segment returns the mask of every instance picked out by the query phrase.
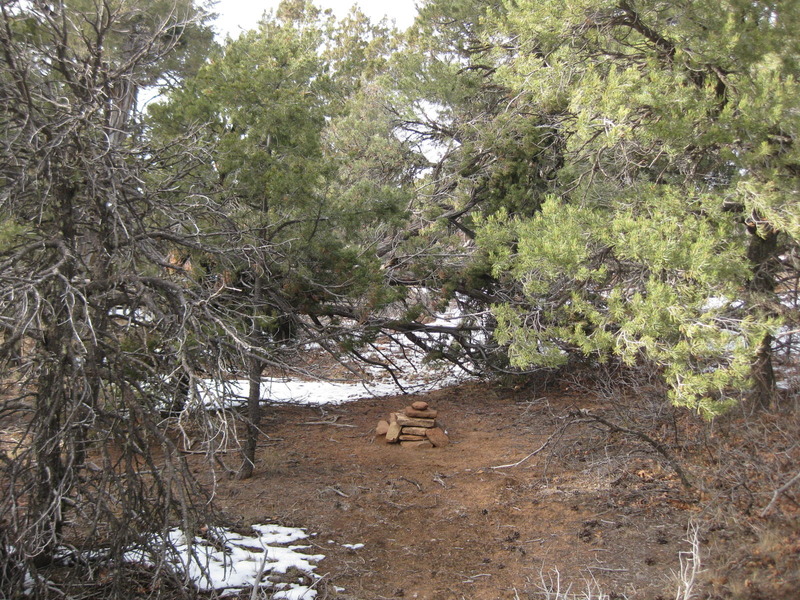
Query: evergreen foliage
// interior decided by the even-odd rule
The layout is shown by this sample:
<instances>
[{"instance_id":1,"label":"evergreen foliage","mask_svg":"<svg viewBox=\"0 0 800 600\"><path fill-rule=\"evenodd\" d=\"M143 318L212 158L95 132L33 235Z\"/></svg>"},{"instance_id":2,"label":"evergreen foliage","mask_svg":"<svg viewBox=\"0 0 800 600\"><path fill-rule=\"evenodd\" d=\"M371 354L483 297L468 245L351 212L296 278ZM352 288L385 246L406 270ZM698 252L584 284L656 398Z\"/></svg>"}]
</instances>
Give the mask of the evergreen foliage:
<instances>
[{"instance_id":1,"label":"evergreen foliage","mask_svg":"<svg viewBox=\"0 0 800 600\"><path fill-rule=\"evenodd\" d=\"M553 124L565 148L564 164L552 182L551 197L535 217L489 220L481 235L493 259L495 274L509 273L523 285L524 301L499 307L500 339L509 346L517 366L563 362L566 353L617 354L628 362L641 357L660 365L674 401L713 417L754 382L765 399L774 381L767 356L782 310L776 309L775 276L781 268L781 253L797 246L797 191L797 40L789 39L799 17L795 3L715 2L524 2L510 3L503 35L515 39L514 60L501 67L498 78ZM513 228L514 238L498 244L499 229Z\"/></svg>"},{"instance_id":2,"label":"evergreen foliage","mask_svg":"<svg viewBox=\"0 0 800 600\"><path fill-rule=\"evenodd\" d=\"M85 499L90 507L82 515L87 546L107 544L117 560L153 523L165 530L179 519L189 533L204 500L164 431L165 418L196 400L202 378L246 375L251 383L240 477L252 475L260 415L260 382L265 365L284 369L308 341L355 356L382 333L397 334L435 359L448 359L473 372L522 372L567 366L573 356L651 366L665 379L672 402L713 418L751 393L763 407L772 401L775 383L771 357L785 325L798 324L797 308L781 301L786 282L800 280L800 38L800 7L796 1L712 0L427 0L413 28L402 34L354 10L340 22L308 0L287 0L242 36L214 45L202 10L189 0L5 1L0 7L0 207L0 364L8 387L0 417L24 421L27 429L17 457L2 461L8 493L0 498L0 554L10 566L0 573L0 593L11 595L28 571L52 559L68 523L65 515ZM424 318L454 299L467 315L455 326L427 326ZM154 86L163 94L140 115L139 90ZM148 448L159 443L167 469L159 471ZM89 468L90 452L106 461L98 471Z\"/></svg>"}]
</instances>

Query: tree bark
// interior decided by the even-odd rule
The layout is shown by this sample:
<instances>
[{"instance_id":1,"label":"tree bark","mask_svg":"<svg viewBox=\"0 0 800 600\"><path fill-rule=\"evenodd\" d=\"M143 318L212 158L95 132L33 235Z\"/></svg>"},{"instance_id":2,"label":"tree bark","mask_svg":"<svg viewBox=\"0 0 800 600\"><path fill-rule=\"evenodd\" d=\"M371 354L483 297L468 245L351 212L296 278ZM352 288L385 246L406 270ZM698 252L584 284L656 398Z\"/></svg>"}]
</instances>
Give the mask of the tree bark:
<instances>
[{"instance_id":1,"label":"tree bark","mask_svg":"<svg viewBox=\"0 0 800 600\"><path fill-rule=\"evenodd\" d=\"M261 377L263 362L257 357L251 357L248 370L249 390L247 405L246 437L242 451L242 463L236 477L239 481L253 477L260 424L260 399Z\"/></svg>"},{"instance_id":2,"label":"tree bark","mask_svg":"<svg viewBox=\"0 0 800 600\"><path fill-rule=\"evenodd\" d=\"M748 223L748 229L751 235L747 256L751 263L753 276L749 283L750 290L754 293L756 303L765 296L770 296L774 294L776 287L774 273L778 244L778 232L768 225L760 227ZM768 409L774 398L776 383L772 359L772 347L773 339L772 335L766 335L761 342L751 369L753 384L753 397L757 406L763 409Z\"/></svg>"},{"instance_id":3,"label":"tree bark","mask_svg":"<svg viewBox=\"0 0 800 600\"><path fill-rule=\"evenodd\" d=\"M59 326L45 334L45 348L49 359L38 380L32 428L37 434L32 443L35 460L35 491L31 499L30 516L37 521L30 525L36 533L32 536L36 541L36 560L47 562L60 543L64 520L63 499L70 491L66 465L62 456L66 441L62 427L63 414L68 410L69 397L62 382L70 380L67 351L64 345L64 333Z\"/></svg>"},{"instance_id":4,"label":"tree bark","mask_svg":"<svg viewBox=\"0 0 800 600\"><path fill-rule=\"evenodd\" d=\"M261 379L263 368L263 362L260 357L251 352L248 368L248 381L249 387L247 405L246 437L242 451L242 463L236 476L239 481L253 477L261 417L260 402ZM256 340L258 336L257 314L262 300L262 294L263 276L259 274L255 278L253 294L253 315L254 315L251 340Z\"/></svg>"}]
</instances>

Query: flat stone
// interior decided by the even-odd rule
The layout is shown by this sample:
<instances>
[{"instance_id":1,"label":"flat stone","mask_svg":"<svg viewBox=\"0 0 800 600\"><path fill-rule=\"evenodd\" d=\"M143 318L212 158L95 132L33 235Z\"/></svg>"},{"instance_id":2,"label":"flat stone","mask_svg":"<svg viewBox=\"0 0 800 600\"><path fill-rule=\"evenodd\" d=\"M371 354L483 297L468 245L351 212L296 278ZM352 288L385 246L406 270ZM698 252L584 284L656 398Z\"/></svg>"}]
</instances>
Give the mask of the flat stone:
<instances>
[{"instance_id":1,"label":"flat stone","mask_svg":"<svg viewBox=\"0 0 800 600\"><path fill-rule=\"evenodd\" d=\"M401 413L392 412L389 416L389 422L392 423L396 422L397 420L397 415Z\"/></svg>"},{"instance_id":2,"label":"flat stone","mask_svg":"<svg viewBox=\"0 0 800 600\"><path fill-rule=\"evenodd\" d=\"M416 401L411 404L411 407L415 410L420 410L424 411L424 410L428 409L429 405L427 402L423 401Z\"/></svg>"},{"instance_id":3,"label":"flat stone","mask_svg":"<svg viewBox=\"0 0 800 600\"><path fill-rule=\"evenodd\" d=\"M402 434L422 436L426 436L429 429L430 428L408 426L402 427Z\"/></svg>"},{"instance_id":4,"label":"flat stone","mask_svg":"<svg viewBox=\"0 0 800 600\"><path fill-rule=\"evenodd\" d=\"M438 411L432 409L422 410L418 410L411 407L406 407L404 411L405 416L419 418L428 418L435 419L438 414Z\"/></svg>"},{"instance_id":5,"label":"flat stone","mask_svg":"<svg viewBox=\"0 0 800 600\"><path fill-rule=\"evenodd\" d=\"M399 437L399 441L421 441L426 440L426 436L422 435L413 435L409 434L401 433Z\"/></svg>"},{"instance_id":6,"label":"flat stone","mask_svg":"<svg viewBox=\"0 0 800 600\"><path fill-rule=\"evenodd\" d=\"M380 420L375 429L375 433L379 436L384 435L388 432L389 426L389 422L385 420Z\"/></svg>"},{"instance_id":7,"label":"flat stone","mask_svg":"<svg viewBox=\"0 0 800 600\"><path fill-rule=\"evenodd\" d=\"M435 426L435 420L431 418L419 418L409 417L405 415L398 413L396 423L401 426L405 426L420 427L430 428Z\"/></svg>"},{"instance_id":8,"label":"flat stone","mask_svg":"<svg viewBox=\"0 0 800 600\"><path fill-rule=\"evenodd\" d=\"M415 448L417 449L432 448L433 446L429 440L423 440L419 441L404 441L400 442L401 447Z\"/></svg>"},{"instance_id":9,"label":"flat stone","mask_svg":"<svg viewBox=\"0 0 800 600\"><path fill-rule=\"evenodd\" d=\"M393 443L398 441L401 431L401 426L396 422L392 422L394 423L390 423L386 434L386 438L387 442Z\"/></svg>"},{"instance_id":10,"label":"flat stone","mask_svg":"<svg viewBox=\"0 0 800 600\"><path fill-rule=\"evenodd\" d=\"M439 427L433 427L435 428L427 429L426 436L435 447L440 447L445 446L449 444L449 438L445 432Z\"/></svg>"}]
</instances>

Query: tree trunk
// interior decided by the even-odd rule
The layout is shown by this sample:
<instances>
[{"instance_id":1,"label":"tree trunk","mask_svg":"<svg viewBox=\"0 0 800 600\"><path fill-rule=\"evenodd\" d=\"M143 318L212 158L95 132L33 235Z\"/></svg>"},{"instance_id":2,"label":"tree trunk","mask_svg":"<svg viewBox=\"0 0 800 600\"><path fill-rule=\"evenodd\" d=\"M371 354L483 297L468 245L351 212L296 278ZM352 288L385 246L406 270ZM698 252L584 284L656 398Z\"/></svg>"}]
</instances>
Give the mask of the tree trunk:
<instances>
[{"instance_id":1,"label":"tree trunk","mask_svg":"<svg viewBox=\"0 0 800 600\"><path fill-rule=\"evenodd\" d=\"M755 302L761 302L765 298L773 295L776 287L774 272L777 251L778 233L768 225L758 228L748 224L751 237L747 254L752 266L752 277L749 286L755 297ZM761 342L751 369L754 386L753 394L757 407L765 409L769 407L774 397L776 383L772 360L772 347L773 339L772 335L767 335Z\"/></svg>"},{"instance_id":2,"label":"tree trunk","mask_svg":"<svg viewBox=\"0 0 800 600\"><path fill-rule=\"evenodd\" d=\"M759 408L767 409L773 401L776 385L776 380L773 367L772 358L772 347L773 337L768 334L762 341L752 368L752 375L754 383L754 400Z\"/></svg>"},{"instance_id":3,"label":"tree trunk","mask_svg":"<svg viewBox=\"0 0 800 600\"><path fill-rule=\"evenodd\" d=\"M28 539L32 544L31 550L35 551L34 562L47 563L60 543L64 521L64 499L70 489L70 477L62 455L66 441L62 420L68 404L67 391L63 383L70 380L65 363L68 359L60 339L62 332L56 329L45 336L45 350L48 354L47 364L38 379L32 429L36 434L32 446L35 463L35 489L29 508L29 517L32 521Z\"/></svg>"},{"instance_id":4,"label":"tree trunk","mask_svg":"<svg viewBox=\"0 0 800 600\"><path fill-rule=\"evenodd\" d=\"M260 400L261 379L263 368L263 361L252 352L249 358L248 373L249 388L247 406L246 438L242 450L242 463L236 478L240 480L251 478L253 474L261 419ZM256 275L254 284L253 297L253 313L255 317L258 313L262 298L262 275ZM258 337L258 330L257 319L254 317L251 340L255 341Z\"/></svg>"},{"instance_id":5,"label":"tree trunk","mask_svg":"<svg viewBox=\"0 0 800 600\"><path fill-rule=\"evenodd\" d=\"M74 450L75 423L74 398L80 394L80 379L75 376L73 366L77 357L72 355L70 345L73 338L72 323L77 320L73 311L64 299L67 295L60 281L54 281L43 291L51 310L42 316L42 334L38 360L42 366L36 380L34 411L30 428L35 434L31 444L35 461L34 490L29 508L29 516L31 533L28 537L35 553L35 562L47 563L61 541L64 519L65 499L71 490L75 477L74 465L68 462L69 450ZM53 197L60 221L56 234L62 245L52 259L54 263L64 257L60 270L65 280L71 282L75 276L74 258L70 254L75 255L76 228L74 203L76 191L68 184L55 185Z\"/></svg>"},{"instance_id":6,"label":"tree trunk","mask_svg":"<svg viewBox=\"0 0 800 600\"><path fill-rule=\"evenodd\" d=\"M262 366L262 361L257 357L251 357L248 371L249 389L247 408L246 437L242 451L242 463L237 475L237 479L242 480L252 477L254 470L255 458L260 425L260 394Z\"/></svg>"}]
</instances>

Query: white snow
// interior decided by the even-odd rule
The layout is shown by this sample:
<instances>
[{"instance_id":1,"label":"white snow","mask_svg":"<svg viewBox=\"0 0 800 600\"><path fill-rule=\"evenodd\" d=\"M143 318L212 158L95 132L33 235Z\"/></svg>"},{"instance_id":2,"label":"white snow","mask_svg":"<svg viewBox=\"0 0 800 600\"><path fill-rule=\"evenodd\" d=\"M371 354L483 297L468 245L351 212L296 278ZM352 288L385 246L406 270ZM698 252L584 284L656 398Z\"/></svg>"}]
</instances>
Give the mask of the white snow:
<instances>
[{"instance_id":1,"label":"white snow","mask_svg":"<svg viewBox=\"0 0 800 600\"><path fill-rule=\"evenodd\" d=\"M338 404L363 398L395 395L403 391L391 380L382 379L371 382L350 383L294 379L264 378L261 387L261 400L266 402L283 403L298 403L314 405ZM203 405L211 409L228 408L242 404L247 400L249 384L247 380L236 380L218 381L209 379L201 381L200 400ZM423 380L397 377L405 390L419 391L436 389L457 383L459 379L451 375L428 381Z\"/></svg>"},{"instance_id":2,"label":"white snow","mask_svg":"<svg viewBox=\"0 0 800 600\"><path fill-rule=\"evenodd\" d=\"M317 594L313 584L307 585L303 580L276 583L270 580L270 576L287 574L293 568L307 575L313 581L319 578L315 575L316 563L323 559L325 555L305 553L309 546L290 544L310 537L303 530L275 525L253 525L253 535L244 535L223 529L209 530L204 537L195 537L191 546L180 529L169 530L166 542L170 549L169 558L173 568L201 591L215 590L222 596L237 595L240 590L259 586L276 590L271 597L289 600L312 600ZM135 549L127 552L126 561L153 564L152 558L145 550Z\"/></svg>"},{"instance_id":3,"label":"white snow","mask_svg":"<svg viewBox=\"0 0 800 600\"><path fill-rule=\"evenodd\" d=\"M384 341L372 349L363 352L363 356L380 363L390 363L397 380L392 377L385 368L375 365L361 365L366 377L363 381L346 382L302 379L298 378L262 378L260 396L262 401L276 403L298 403L314 405L339 404L364 398L389 396L405 392L423 392L458 384L466 379L466 375L449 364L444 366L426 362L424 354L418 348L408 347L401 348L395 343ZM248 380L234 379L224 381L207 379L200 382L198 389L201 405L213 410L243 405L248 397L249 385ZM427 324L431 326L458 326L467 319L482 319L485 315L464 315L454 300L443 313L432 315L433 321ZM309 343L305 349L310 352L319 350L318 346ZM434 333L433 336L447 336Z\"/></svg>"},{"instance_id":4,"label":"white snow","mask_svg":"<svg viewBox=\"0 0 800 600\"><path fill-rule=\"evenodd\" d=\"M738 309L743 308L745 305L744 301L731 299L724 296L712 296L707 298L702 308L703 312L718 311L725 308Z\"/></svg>"},{"instance_id":5,"label":"white snow","mask_svg":"<svg viewBox=\"0 0 800 600\"><path fill-rule=\"evenodd\" d=\"M280 402L292 402L308 404L337 404L371 395L369 389L361 384L342 383L321 381L308 381L296 379L287 379L267 378L262 380L261 391L261 401ZM248 394L248 380L230 380L226 381L204 380L202 384L201 397L203 404L211 408L220 408L238 405L246 401Z\"/></svg>"}]
</instances>

